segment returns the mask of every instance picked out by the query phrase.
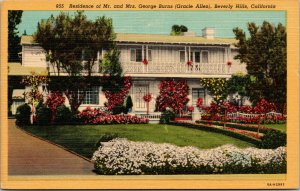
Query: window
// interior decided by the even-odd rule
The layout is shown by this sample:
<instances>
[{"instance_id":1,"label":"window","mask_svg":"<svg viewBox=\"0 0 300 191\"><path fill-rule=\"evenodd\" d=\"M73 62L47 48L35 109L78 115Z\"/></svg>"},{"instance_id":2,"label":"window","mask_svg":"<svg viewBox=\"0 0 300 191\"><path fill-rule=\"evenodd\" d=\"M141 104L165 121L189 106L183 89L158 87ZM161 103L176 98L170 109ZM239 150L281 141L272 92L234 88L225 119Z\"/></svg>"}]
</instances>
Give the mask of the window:
<instances>
[{"instance_id":1,"label":"window","mask_svg":"<svg viewBox=\"0 0 300 191\"><path fill-rule=\"evenodd\" d=\"M201 63L208 63L208 58L209 56L208 51L201 51Z\"/></svg>"},{"instance_id":2,"label":"window","mask_svg":"<svg viewBox=\"0 0 300 191\"><path fill-rule=\"evenodd\" d=\"M200 52L194 52L195 56L195 61L196 63L200 63Z\"/></svg>"},{"instance_id":3,"label":"window","mask_svg":"<svg viewBox=\"0 0 300 191\"><path fill-rule=\"evenodd\" d=\"M131 54L130 59L132 61L137 62L141 62L142 60L142 49L131 49L130 54Z\"/></svg>"},{"instance_id":4,"label":"window","mask_svg":"<svg viewBox=\"0 0 300 191\"><path fill-rule=\"evenodd\" d=\"M152 61L152 53L151 49L148 49L148 61Z\"/></svg>"},{"instance_id":5,"label":"window","mask_svg":"<svg viewBox=\"0 0 300 191\"><path fill-rule=\"evenodd\" d=\"M183 63L185 62L185 51L179 51L180 55L180 62Z\"/></svg>"},{"instance_id":6,"label":"window","mask_svg":"<svg viewBox=\"0 0 300 191\"><path fill-rule=\"evenodd\" d=\"M205 104L205 90L202 88L193 88L192 91L192 105L195 106L196 106L197 99L199 98L203 98L204 103L202 104Z\"/></svg>"},{"instance_id":7,"label":"window","mask_svg":"<svg viewBox=\"0 0 300 191\"><path fill-rule=\"evenodd\" d=\"M99 87L98 87L94 86L96 87L91 87L84 91L79 90L78 93L78 100L83 93L85 95L82 104L99 104Z\"/></svg>"}]
</instances>

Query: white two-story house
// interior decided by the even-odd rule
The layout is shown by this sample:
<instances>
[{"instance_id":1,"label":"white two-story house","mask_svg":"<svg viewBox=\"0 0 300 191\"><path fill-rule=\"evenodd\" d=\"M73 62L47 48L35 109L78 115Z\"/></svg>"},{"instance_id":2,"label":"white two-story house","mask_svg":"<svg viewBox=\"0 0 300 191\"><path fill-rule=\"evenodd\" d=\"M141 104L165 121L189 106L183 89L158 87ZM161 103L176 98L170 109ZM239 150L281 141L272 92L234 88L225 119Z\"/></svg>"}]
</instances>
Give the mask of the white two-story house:
<instances>
[{"instance_id":1,"label":"white two-story house","mask_svg":"<svg viewBox=\"0 0 300 191\"><path fill-rule=\"evenodd\" d=\"M189 87L189 96L190 102L186 105L195 105L197 98L202 97L204 100L204 104L209 104L212 99L207 90L203 88L200 82L199 78L228 78L233 74L239 72L246 73L245 65L233 59L237 52L236 48L234 47L235 39L225 38L215 38L213 28L206 28L202 30L202 35L198 36L192 32L187 32L180 36L176 36L152 34L127 34L117 33L115 41L120 51L120 60L125 75L131 76L133 85L129 93L133 101L132 113L146 113L146 104L142 97L147 93L151 93L153 98L149 105L149 111L154 113L156 98L159 94L159 84L161 80L170 78L186 80ZM29 75L31 70L40 72L44 74L47 73L47 66L51 76L56 74L55 69L50 67L46 61L46 57L42 48L37 44L33 42L32 36L22 36L21 42L22 48L22 63L10 63L9 77L27 75ZM106 99L100 87L95 86L86 91L85 99L79 109L83 109L88 106L97 107L103 107ZM100 75L98 64L94 69L93 75ZM14 94L20 93L23 90L17 89ZM144 60L147 60L147 64L145 64ZM189 66L188 62L193 64ZM100 51L99 56L102 56Z\"/></svg>"}]
</instances>

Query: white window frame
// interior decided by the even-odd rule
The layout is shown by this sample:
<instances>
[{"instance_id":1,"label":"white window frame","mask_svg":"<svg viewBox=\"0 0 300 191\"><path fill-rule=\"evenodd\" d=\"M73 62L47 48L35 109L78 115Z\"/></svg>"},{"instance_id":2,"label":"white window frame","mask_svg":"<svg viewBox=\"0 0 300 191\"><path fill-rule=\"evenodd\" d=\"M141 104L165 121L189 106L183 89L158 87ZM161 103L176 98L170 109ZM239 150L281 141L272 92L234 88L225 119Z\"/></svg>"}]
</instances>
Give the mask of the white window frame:
<instances>
[{"instance_id":1,"label":"white window frame","mask_svg":"<svg viewBox=\"0 0 300 191\"><path fill-rule=\"evenodd\" d=\"M91 86L93 87L89 87L91 88L83 91L82 90L78 90L77 97L78 95L78 99L80 95L79 92L84 92L85 96L83 100L82 105L99 105L100 101L100 97L99 93L100 91L98 86ZM94 100L93 101L91 97L92 93L96 94L96 99ZM89 96L88 100L90 101L85 100L87 99L86 96ZM94 88L96 89L93 89ZM95 90L97 91L94 91ZM95 92L97 93L94 93Z\"/></svg>"},{"instance_id":2,"label":"white window frame","mask_svg":"<svg viewBox=\"0 0 300 191\"><path fill-rule=\"evenodd\" d=\"M179 50L179 61L180 63L184 63L185 61L185 50ZM181 59L181 52L183 52L183 56L184 60L182 62Z\"/></svg>"},{"instance_id":3,"label":"white window frame","mask_svg":"<svg viewBox=\"0 0 300 191\"><path fill-rule=\"evenodd\" d=\"M143 52L142 54L142 48L130 48L130 61L133 62L142 62L143 60L142 56ZM141 52L141 59L142 57L141 61L137 61L137 50L140 50ZM132 60L132 55L131 54L133 50L135 53L135 58L136 59Z\"/></svg>"},{"instance_id":4,"label":"white window frame","mask_svg":"<svg viewBox=\"0 0 300 191\"><path fill-rule=\"evenodd\" d=\"M209 63L209 51L207 50L201 50L200 57L200 63ZM207 52L207 62L203 62L203 52Z\"/></svg>"}]
</instances>

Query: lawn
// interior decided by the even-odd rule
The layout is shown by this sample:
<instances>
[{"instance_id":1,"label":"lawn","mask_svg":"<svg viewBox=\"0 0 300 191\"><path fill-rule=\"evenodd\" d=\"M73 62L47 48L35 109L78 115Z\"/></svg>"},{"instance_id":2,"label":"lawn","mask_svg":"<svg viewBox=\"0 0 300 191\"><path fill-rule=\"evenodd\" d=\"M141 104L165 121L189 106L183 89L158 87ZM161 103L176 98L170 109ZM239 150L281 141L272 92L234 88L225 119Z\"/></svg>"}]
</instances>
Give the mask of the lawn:
<instances>
[{"instance_id":1,"label":"lawn","mask_svg":"<svg viewBox=\"0 0 300 191\"><path fill-rule=\"evenodd\" d=\"M221 134L193 129L177 126L158 124L139 124L135 125L131 124L123 124L121 125L80 125L48 126L43 127L37 126L30 126L24 127L25 130L35 135L51 141L60 145L88 158L91 158L93 153L96 149L96 144L102 134L109 133L116 133L120 137L126 138L133 141L150 141L158 143L171 143L180 146L194 146L205 149L212 148L226 144L232 144L242 148L251 146L254 147L252 144L230 137Z\"/></svg>"},{"instance_id":2,"label":"lawn","mask_svg":"<svg viewBox=\"0 0 300 191\"><path fill-rule=\"evenodd\" d=\"M282 131L282 132L286 132L286 124L264 124L262 125L268 128L271 128Z\"/></svg>"}]
</instances>

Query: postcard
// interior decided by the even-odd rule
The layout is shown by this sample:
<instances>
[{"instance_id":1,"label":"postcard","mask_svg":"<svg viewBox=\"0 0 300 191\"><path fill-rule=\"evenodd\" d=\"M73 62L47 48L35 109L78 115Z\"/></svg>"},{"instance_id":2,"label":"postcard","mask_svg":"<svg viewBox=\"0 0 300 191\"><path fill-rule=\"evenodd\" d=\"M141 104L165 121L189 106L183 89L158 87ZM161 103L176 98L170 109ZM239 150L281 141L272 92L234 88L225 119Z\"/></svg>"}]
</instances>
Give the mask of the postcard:
<instances>
[{"instance_id":1,"label":"postcard","mask_svg":"<svg viewBox=\"0 0 300 191\"><path fill-rule=\"evenodd\" d=\"M258 1L216 0L189 1L177 0L113 1L58 0L50 1L18 0L1 2L1 189L294 189L299 188L299 33L298 1L262 0Z\"/></svg>"}]
</instances>

